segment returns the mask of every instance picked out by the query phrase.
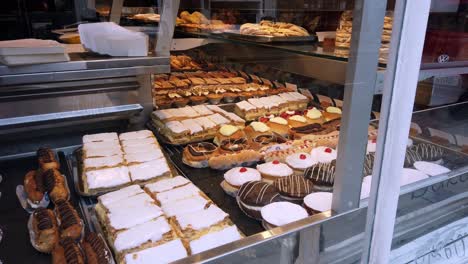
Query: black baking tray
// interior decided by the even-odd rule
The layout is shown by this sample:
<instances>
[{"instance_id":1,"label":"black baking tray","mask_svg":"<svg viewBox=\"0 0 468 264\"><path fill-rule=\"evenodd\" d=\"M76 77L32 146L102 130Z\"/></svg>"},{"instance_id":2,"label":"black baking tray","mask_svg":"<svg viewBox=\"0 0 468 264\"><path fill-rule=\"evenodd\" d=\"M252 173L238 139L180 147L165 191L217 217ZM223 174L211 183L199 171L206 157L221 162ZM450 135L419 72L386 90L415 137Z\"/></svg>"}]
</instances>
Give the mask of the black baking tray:
<instances>
[{"instance_id":1,"label":"black baking tray","mask_svg":"<svg viewBox=\"0 0 468 264\"><path fill-rule=\"evenodd\" d=\"M4 180L0 184L0 190L1 194L0 201L0 228L3 233L0 245L0 260L4 263L31 263L40 264L51 263L51 256L39 252L34 249L30 242L27 224L30 214L21 207L16 195L16 186L23 183L24 176L28 171L36 169L38 167L36 155L27 157L0 162L0 171ZM79 196L70 184L70 201L84 221L85 225L85 230L88 231L88 223L83 213L83 209L81 206ZM57 152L61 166L60 172L66 177L68 184L74 181L68 169L67 161L64 152ZM53 207L51 202L49 208Z\"/></svg>"}]
</instances>

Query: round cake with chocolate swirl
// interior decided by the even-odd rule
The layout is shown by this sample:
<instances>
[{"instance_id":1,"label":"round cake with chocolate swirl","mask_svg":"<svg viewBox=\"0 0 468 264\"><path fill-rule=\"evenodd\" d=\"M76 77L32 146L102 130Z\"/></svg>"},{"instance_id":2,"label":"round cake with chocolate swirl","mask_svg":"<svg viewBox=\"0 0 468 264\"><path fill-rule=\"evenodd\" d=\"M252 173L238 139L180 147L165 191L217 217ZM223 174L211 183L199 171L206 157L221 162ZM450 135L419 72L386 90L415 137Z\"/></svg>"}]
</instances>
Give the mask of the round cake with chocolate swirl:
<instances>
[{"instance_id":1,"label":"round cake with chocolate swirl","mask_svg":"<svg viewBox=\"0 0 468 264\"><path fill-rule=\"evenodd\" d=\"M262 220L260 211L262 207L271 203L276 202L281 200L279 192L277 188L270 184L260 181L250 181L242 185L239 190L236 197L237 202L241 210L248 216L255 219Z\"/></svg>"},{"instance_id":2,"label":"round cake with chocolate swirl","mask_svg":"<svg viewBox=\"0 0 468 264\"><path fill-rule=\"evenodd\" d=\"M312 181L314 185L314 190L325 191L331 191L333 187L334 182L336 165L335 161L328 163L318 163L308 168L304 172L304 177Z\"/></svg>"},{"instance_id":3,"label":"round cake with chocolate swirl","mask_svg":"<svg viewBox=\"0 0 468 264\"><path fill-rule=\"evenodd\" d=\"M445 154L445 150L440 147L432 144L424 143L419 143L421 144L416 144L410 147L406 150L405 162L404 163L405 167L412 167L415 162L420 161L424 161L433 162L441 160Z\"/></svg>"},{"instance_id":4,"label":"round cake with chocolate swirl","mask_svg":"<svg viewBox=\"0 0 468 264\"><path fill-rule=\"evenodd\" d=\"M298 175L293 175L287 177L281 178L276 180L273 184L278 190L280 194L282 199L291 202L295 203L302 204L303 198L314 191L314 186L312 182L302 176Z\"/></svg>"}]
</instances>

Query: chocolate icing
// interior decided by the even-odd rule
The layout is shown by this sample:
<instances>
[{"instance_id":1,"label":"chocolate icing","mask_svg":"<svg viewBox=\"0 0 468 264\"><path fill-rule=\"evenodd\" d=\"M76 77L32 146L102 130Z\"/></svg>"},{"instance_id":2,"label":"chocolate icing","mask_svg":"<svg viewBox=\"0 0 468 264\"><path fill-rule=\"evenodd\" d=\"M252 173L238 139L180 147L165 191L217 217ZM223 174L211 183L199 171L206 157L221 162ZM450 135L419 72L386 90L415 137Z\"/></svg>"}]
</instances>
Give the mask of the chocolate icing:
<instances>
[{"instance_id":1,"label":"chocolate icing","mask_svg":"<svg viewBox=\"0 0 468 264\"><path fill-rule=\"evenodd\" d=\"M68 201L60 200L62 201L57 201L56 205L58 214L59 216L61 227L62 229L66 229L72 226L72 225L79 224L79 220L77 216L75 210Z\"/></svg>"},{"instance_id":2,"label":"chocolate icing","mask_svg":"<svg viewBox=\"0 0 468 264\"><path fill-rule=\"evenodd\" d=\"M83 262L79 260L83 260L80 250L74 240L70 238L64 238L60 243L64 250L64 255L66 260L66 264L79 264Z\"/></svg>"},{"instance_id":3,"label":"chocolate icing","mask_svg":"<svg viewBox=\"0 0 468 264\"><path fill-rule=\"evenodd\" d=\"M99 236L94 233L88 233L85 238L85 242L89 244L96 254L98 263L100 264L104 264L109 263L109 253L104 242Z\"/></svg>"},{"instance_id":4,"label":"chocolate icing","mask_svg":"<svg viewBox=\"0 0 468 264\"><path fill-rule=\"evenodd\" d=\"M304 171L304 177L311 180L314 184L319 185L333 186L335 174L335 161L333 161L329 163L318 163L308 168Z\"/></svg>"},{"instance_id":5,"label":"chocolate icing","mask_svg":"<svg viewBox=\"0 0 468 264\"><path fill-rule=\"evenodd\" d=\"M34 175L34 179L36 184L36 190L42 193L45 192L45 189L43 175L37 171L36 171Z\"/></svg>"},{"instance_id":6,"label":"chocolate icing","mask_svg":"<svg viewBox=\"0 0 468 264\"><path fill-rule=\"evenodd\" d=\"M44 230L49 229L53 227L53 223L52 219L51 219L47 209L45 208L39 208L34 211L34 216L36 220L37 224L37 228L40 230Z\"/></svg>"},{"instance_id":7,"label":"chocolate icing","mask_svg":"<svg viewBox=\"0 0 468 264\"><path fill-rule=\"evenodd\" d=\"M238 192L238 198L244 203L248 205L259 206L263 206L280 200L279 192L277 188L270 184L260 181L252 181L243 184L240 188Z\"/></svg>"},{"instance_id":8,"label":"chocolate icing","mask_svg":"<svg viewBox=\"0 0 468 264\"><path fill-rule=\"evenodd\" d=\"M365 156L364 167L364 176L371 175L372 173L374 162L375 155L374 153L370 153Z\"/></svg>"},{"instance_id":9,"label":"chocolate icing","mask_svg":"<svg viewBox=\"0 0 468 264\"><path fill-rule=\"evenodd\" d=\"M238 139L228 139L221 142L221 146L220 147L224 150L228 151L237 152L243 150L247 148L246 139L242 138Z\"/></svg>"},{"instance_id":10,"label":"chocolate icing","mask_svg":"<svg viewBox=\"0 0 468 264\"><path fill-rule=\"evenodd\" d=\"M425 143L422 143L414 145L406 150L405 163L405 167L410 167L417 161L436 161L441 159L444 155L444 150L440 147L431 144Z\"/></svg>"},{"instance_id":11,"label":"chocolate icing","mask_svg":"<svg viewBox=\"0 0 468 264\"><path fill-rule=\"evenodd\" d=\"M200 142L202 143L197 143L189 144L188 147L189 152L194 156L201 156L213 153L216 149L216 147L214 144L207 142Z\"/></svg>"},{"instance_id":12,"label":"chocolate icing","mask_svg":"<svg viewBox=\"0 0 468 264\"><path fill-rule=\"evenodd\" d=\"M293 128L290 129L294 131L294 132L304 134L308 134L317 133L325 130L326 128L319 124L315 123L313 124L311 124L299 127Z\"/></svg>"},{"instance_id":13,"label":"chocolate icing","mask_svg":"<svg viewBox=\"0 0 468 264\"><path fill-rule=\"evenodd\" d=\"M309 180L301 176L297 175L291 175L293 176L284 177L277 180L272 184L279 190L280 194L296 198L302 198L309 194L313 191L313 183Z\"/></svg>"},{"instance_id":14,"label":"chocolate icing","mask_svg":"<svg viewBox=\"0 0 468 264\"><path fill-rule=\"evenodd\" d=\"M42 147L37 150L37 155L38 159L42 160L42 162L46 162L46 163L55 161L55 159L53 151L49 148L45 147Z\"/></svg>"},{"instance_id":15,"label":"chocolate icing","mask_svg":"<svg viewBox=\"0 0 468 264\"><path fill-rule=\"evenodd\" d=\"M55 186L55 179L54 170L52 169L48 169L50 170L45 171L42 175L43 180L46 191L51 192Z\"/></svg>"},{"instance_id":16,"label":"chocolate icing","mask_svg":"<svg viewBox=\"0 0 468 264\"><path fill-rule=\"evenodd\" d=\"M276 142L276 136L272 135L259 135L252 140L255 142L264 145L269 144L273 142Z\"/></svg>"}]
</instances>

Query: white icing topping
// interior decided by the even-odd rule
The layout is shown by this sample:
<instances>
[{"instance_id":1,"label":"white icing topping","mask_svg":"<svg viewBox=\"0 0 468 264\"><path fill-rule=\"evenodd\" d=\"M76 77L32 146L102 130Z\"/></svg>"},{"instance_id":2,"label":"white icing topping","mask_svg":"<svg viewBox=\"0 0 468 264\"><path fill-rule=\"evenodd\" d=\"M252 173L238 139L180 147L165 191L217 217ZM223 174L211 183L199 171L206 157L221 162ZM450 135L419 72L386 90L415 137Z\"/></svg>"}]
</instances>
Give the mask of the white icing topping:
<instances>
[{"instance_id":1,"label":"white icing topping","mask_svg":"<svg viewBox=\"0 0 468 264\"><path fill-rule=\"evenodd\" d=\"M225 114L227 118L228 118L232 121L236 122L240 122L244 123L245 121L245 120L236 115L237 114L227 112L226 114Z\"/></svg>"},{"instance_id":2,"label":"white icing topping","mask_svg":"<svg viewBox=\"0 0 468 264\"><path fill-rule=\"evenodd\" d=\"M139 164L128 166L128 167L132 181L142 180L146 180L158 177L170 171L170 170L165 159L161 157L161 159L151 161Z\"/></svg>"},{"instance_id":3,"label":"white icing topping","mask_svg":"<svg viewBox=\"0 0 468 264\"><path fill-rule=\"evenodd\" d=\"M123 163L123 158L120 156L114 156L106 157L88 158L84 159L84 169L91 168L109 167L113 167Z\"/></svg>"},{"instance_id":4,"label":"white icing topping","mask_svg":"<svg viewBox=\"0 0 468 264\"><path fill-rule=\"evenodd\" d=\"M312 119L317 119L321 117L322 117L322 113L316 108L315 107L307 111L306 117Z\"/></svg>"},{"instance_id":5,"label":"white icing topping","mask_svg":"<svg viewBox=\"0 0 468 264\"><path fill-rule=\"evenodd\" d=\"M118 148L120 147L120 144L118 140L114 140L110 141L92 142L83 143L83 149L86 151L90 150L99 149Z\"/></svg>"},{"instance_id":6,"label":"white icing topping","mask_svg":"<svg viewBox=\"0 0 468 264\"><path fill-rule=\"evenodd\" d=\"M200 190L194 184L190 183L189 184L170 190L162 192L156 194L156 199L162 204L167 204L167 203L185 199L195 196L200 195Z\"/></svg>"},{"instance_id":7,"label":"white icing topping","mask_svg":"<svg viewBox=\"0 0 468 264\"><path fill-rule=\"evenodd\" d=\"M283 163L274 164L273 162L268 162L266 163L257 165L257 170L261 173L267 174L276 177L283 177L288 176L293 174L293 170L290 167Z\"/></svg>"},{"instance_id":8,"label":"white icing topping","mask_svg":"<svg viewBox=\"0 0 468 264\"><path fill-rule=\"evenodd\" d=\"M165 213L167 217L172 217L172 216L184 214L197 211L203 209L207 205L209 201L208 201L204 198L200 196L195 196L185 199L167 203L168 204L162 204L162 208Z\"/></svg>"},{"instance_id":9,"label":"white icing topping","mask_svg":"<svg viewBox=\"0 0 468 264\"><path fill-rule=\"evenodd\" d=\"M409 147L413 146L413 140L410 138L408 138L407 145L407 147Z\"/></svg>"},{"instance_id":10,"label":"white icing topping","mask_svg":"<svg viewBox=\"0 0 468 264\"><path fill-rule=\"evenodd\" d=\"M150 192L155 193L166 191L184 185L188 183L190 183L190 181L185 178L181 176L175 176L177 177L167 179L163 179L158 181L154 183L148 184L145 186Z\"/></svg>"},{"instance_id":11,"label":"white icing topping","mask_svg":"<svg viewBox=\"0 0 468 264\"><path fill-rule=\"evenodd\" d=\"M400 186L402 186L416 182L424 179L429 177L428 175L418 170L413 169L403 168L403 173L400 182Z\"/></svg>"},{"instance_id":12,"label":"white icing topping","mask_svg":"<svg viewBox=\"0 0 468 264\"><path fill-rule=\"evenodd\" d=\"M153 152L159 150L161 150L160 149L159 145L153 144L149 144L145 145L139 145L123 146L123 151L124 149L125 154L141 153L148 152Z\"/></svg>"},{"instance_id":13,"label":"white icing topping","mask_svg":"<svg viewBox=\"0 0 468 264\"><path fill-rule=\"evenodd\" d=\"M242 101L237 103L236 102L236 106L243 111L247 111L254 110L257 108L248 102L246 101Z\"/></svg>"},{"instance_id":14,"label":"white icing topping","mask_svg":"<svg viewBox=\"0 0 468 264\"><path fill-rule=\"evenodd\" d=\"M155 149L157 150L152 150L148 152L135 153L127 154L124 155L125 159L127 163L132 163L136 162L140 163L149 161L159 159L163 157L163 154L161 150L159 149Z\"/></svg>"},{"instance_id":15,"label":"white icing topping","mask_svg":"<svg viewBox=\"0 0 468 264\"><path fill-rule=\"evenodd\" d=\"M238 240L242 238L238 231L236 226L231 226L219 231L210 233L190 242L190 247L192 254L196 254L228 243Z\"/></svg>"},{"instance_id":16,"label":"white icing topping","mask_svg":"<svg viewBox=\"0 0 468 264\"><path fill-rule=\"evenodd\" d=\"M308 207L316 211L323 212L331 210L332 198L332 193L326 192L317 192L307 195L304 199L304 204Z\"/></svg>"},{"instance_id":17,"label":"white icing topping","mask_svg":"<svg viewBox=\"0 0 468 264\"><path fill-rule=\"evenodd\" d=\"M342 113L341 109L337 107L330 106L326 108L326 111L329 113L342 114Z\"/></svg>"},{"instance_id":18,"label":"white icing topping","mask_svg":"<svg viewBox=\"0 0 468 264\"><path fill-rule=\"evenodd\" d=\"M318 162L323 163L328 163L334 160L336 160L337 156L337 154L336 150L326 147L323 146L319 147L312 149L311 154L312 158ZM331 150L331 153L329 153L324 150L329 149Z\"/></svg>"},{"instance_id":19,"label":"white icing topping","mask_svg":"<svg viewBox=\"0 0 468 264\"><path fill-rule=\"evenodd\" d=\"M101 133L97 134L85 135L83 137L83 143L93 142L104 141L113 141L118 140L118 138L117 133L113 132L111 133Z\"/></svg>"},{"instance_id":20,"label":"white icing topping","mask_svg":"<svg viewBox=\"0 0 468 264\"><path fill-rule=\"evenodd\" d=\"M209 108L204 105L195 105L197 106L192 106L192 107L200 116L204 116L213 114L213 113Z\"/></svg>"},{"instance_id":21,"label":"white icing topping","mask_svg":"<svg viewBox=\"0 0 468 264\"><path fill-rule=\"evenodd\" d=\"M360 199L364 199L369 197L371 188L371 183L372 177L371 175L369 176L364 177L361 187Z\"/></svg>"},{"instance_id":22,"label":"white icing topping","mask_svg":"<svg viewBox=\"0 0 468 264\"><path fill-rule=\"evenodd\" d=\"M290 110L286 111L286 114L290 115L294 115L295 113L295 111L291 111Z\"/></svg>"},{"instance_id":23,"label":"white icing topping","mask_svg":"<svg viewBox=\"0 0 468 264\"><path fill-rule=\"evenodd\" d=\"M292 116L288 119L300 122L305 123L307 122L306 118L302 117L304 116L297 115L293 115L295 116Z\"/></svg>"},{"instance_id":24,"label":"white icing topping","mask_svg":"<svg viewBox=\"0 0 468 264\"><path fill-rule=\"evenodd\" d=\"M367 146L366 150L367 154L376 152L376 148L377 144L375 140L368 140Z\"/></svg>"},{"instance_id":25,"label":"white icing topping","mask_svg":"<svg viewBox=\"0 0 468 264\"><path fill-rule=\"evenodd\" d=\"M227 124L229 123L229 120L224 117L218 113L216 113L216 114L208 116L208 118L216 124L218 125Z\"/></svg>"},{"instance_id":26,"label":"white icing topping","mask_svg":"<svg viewBox=\"0 0 468 264\"><path fill-rule=\"evenodd\" d=\"M434 163L422 161L418 161L413 164L413 165L416 169L430 176L435 176L446 173L450 172L450 169L449 169L445 167Z\"/></svg>"},{"instance_id":27,"label":"white icing topping","mask_svg":"<svg viewBox=\"0 0 468 264\"><path fill-rule=\"evenodd\" d=\"M254 106L254 107L258 109L259 108L266 108L266 107L262 100L260 100L256 98L250 98L252 99L248 99L248 103L249 103Z\"/></svg>"},{"instance_id":28,"label":"white icing topping","mask_svg":"<svg viewBox=\"0 0 468 264\"><path fill-rule=\"evenodd\" d=\"M178 112L179 112L179 117L187 117L189 118L198 117L199 115L193 108L189 106L186 106L182 108L173 109Z\"/></svg>"},{"instance_id":29,"label":"white icing topping","mask_svg":"<svg viewBox=\"0 0 468 264\"><path fill-rule=\"evenodd\" d=\"M223 211L215 205L210 205L210 207L206 209L176 216L176 220L177 220L182 230L189 228L196 230L200 230L204 228L207 228L220 222L224 220L229 215Z\"/></svg>"},{"instance_id":30,"label":"white icing topping","mask_svg":"<svg viewBox=\"0 0 468 264\"><path fill-rule=\"evenodd\" d=\"M240 129L236 126L230 125L224 125L219 129L219 133L225 136L230 136L237 132Z\"/></svg>"},{"instance_id":31,"label":"white icing topping","mask_svg":"<svg viewBox=\"0 0 468 264\"><path fill-rule=\"evenodd\" d=\"M243 184L250 181L260 181L261 179L261 175L257 170L250 168L240 167L236 167L227 171L224 175L224 179L231 185L240 187Z\"/></svg>"},{"instance_id":32,"label":"white icing topping","mask_svg":"<svg viewBox=\"0 0 468 264\"><path fill-rule=\"evenodd\" d=\"M261 133L269 131L270 129L267 125L261 122L253 122L249 125L257 132L263 132Z\"/></svg>"},{"instance_id":33,"label":"white icing topping","mask_svg":"<svg viewBox=\"0 0 468 264\"><path fill-rule=\"evenodd\" d=\"M184 133L188 132L188 130L181 122L177 121L170 121L165 124L168 129L172 132L177 134Z\"/></svg>"},{"instance_id":34,"label":"white icing topping","mask_svg":"<svg viewBox=\"0 0 468 264\"><path fill-rule=\"evenodd\" d=\"M114 246L118 252L125 250L134 248L139 246L148 241L156 242L162 239L163 235L171 231L171 228L166 219L162 216L155 219L151 220L147 222L137 225L121 232L118 232L114 241Z\"/></svg>"},{"instance_id":35,"label":"white icing topping","mask_svg":"<svg viewBox=\"0 0 468 264\"><path fill-rule=\"evenodd\" d=\"M264 206L261 210L261 214L263 219L269 223L276 226L281 226L307 217L308 215L306 210L302 207L296 204L288 202L275 202Z\"/></svg>"},{"instance_id":36,"label":"white icing topping","mask_svg":"<svg viewBox=\"0 0 468 264\"><path fill-rule=\"evenodd\" d=\"M208 129L216 127L216 123L215 123L208 118L206 117L200 117L193 120L200 125L205 129Z\"/></svg>"},{"instance_id":37,"label":"white icing topping","mask_svg":"<svg viewBox=\"0 0 468 264\"><path fill-rule=\"evenodd\" d=\"M275 123L283 125L287 125L288 124L287 120L281 117L275 117L273 118L272 118L268 121Z\"/></svg>"},{"instance_id":38,"label":"white icing topping","mask_svg":"<svg viewBox=\"0 0 468 264\"><path fill-rule=\"evenodd\" d=\"M139 185L130 185L132 186L125 187L119 190L102 195L98 197L99 202L102 204L106 207L110 204L127 198L143 192L143 191Z\"/></svg>"},{"instance_id":39,"label":"white icing topping","mask_svg":"<svg viewBox=\"0 0 468 264\"><path fill-rule=\"evenodd\" d=\"M128 147L133 146L143 146L152 144L156 145L158 144L156 138L152 137L147 137L149 138L139 139L134 139L122 141L121 143L124 148L128 146Z\"/></svg>"},{"instance_id":40,"label":"white icing topping","mask_svg":"<svg viewBox=\"0 0 468 264\"><path fill-rule=\"evenodd\" d=\"M154 114L158 119L163 120L169 119L170 118L174 116L171 113L171 111L169 111L166 109L163 110L158 110L153 112L153 116Z\"/></svg>"},{"instance_id":41,"label":"white icing topping","mask_svg":"<svg viewBox=\"0 0 468 264\"><path fill-rule=\"evenodd\" d=\"M123 133L119 135L119 139L122 141L129 140L142 139L152 137L154 137L153 133L151 131L147 130L138 130L140 131L136 131Z\"/></svg>"},{"instance_id":42,"label":"white icing topping","mask_svg":"<svg viewBox=\"0 0 468 264\"><path fill-rule=\"evenodd\" d=\"M304 153L295 153L286 157L286 163L293 168L298 169L305 169L315 164L316 160L313 159L310 154Z\"/></svg>"},{"instance_id":43,"label":"white icing topping","mask_svg":"<svg viewBox=\"0 0 468 264\"><path fill-rule=\"evenodd\" d=\"M298 92L291 92L287 93L290 95L294 98L300 100L308 100L307 97L302 94Z\"/></svg>"},{"instance_id":44,"label":"white icing topping","mask_svg":"<svg viewBox=\"0 0 468 264\"><path fill-rule=\"evenodd\" d=\"M84 152L85 153L85 157L104 157L118 155L122 155L122 151L120 147L120 145L115 145L115 146L103 148L86 148Z\"/></svg>"},{"instance_id":45,"label":"white icing topping","mask_svg":"<svg viewBox=\"0 0 468 264\"><path fill-rule=\"evenodd\" d=\"M85 173L89 189L94 189L112 187L121 185L130 182L130 179L127 167L122 166L120 167L108 168L99 170L89 171Z\"/></svg>"},{"instance_id":46,"label":"white icing topping","mask_svg":"<svg viewBox=\"0 0 468 264\"><path fill-rule=\"evenodd\" d=\"M185 126L183 127L185 127L189 129L191 135L198 133L203 131L203 128L196 122L192 119L187 119L180 122Z\"/></svg>"},{"instance_id":47,"label":"white icing topping","mask_svg":"<svg viewBox=\"0 0 468 264\"><path fill-rule=\"evenodd\" d=\"M177 239L158 246L146 249L133 253L129 253L125 255L125 264L165 264L170 263L187 256L187 253L180 239Z\"/></svg>"}]
</instances>

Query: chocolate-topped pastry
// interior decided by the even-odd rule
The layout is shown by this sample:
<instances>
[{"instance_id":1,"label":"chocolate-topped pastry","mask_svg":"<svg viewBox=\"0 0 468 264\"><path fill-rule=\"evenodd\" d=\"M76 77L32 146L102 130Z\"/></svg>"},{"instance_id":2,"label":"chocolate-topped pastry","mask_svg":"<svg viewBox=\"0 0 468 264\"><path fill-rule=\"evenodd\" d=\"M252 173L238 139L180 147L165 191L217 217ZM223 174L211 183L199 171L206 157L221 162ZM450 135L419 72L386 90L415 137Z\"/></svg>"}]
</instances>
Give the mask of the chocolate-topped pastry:
<instances>
[{"instance_id":1,"label":"chocolate-topped pastry","mask_svg":"<svg viewBox=\"0 0 468 264\"><path fill-rule=\"evenodd\" d=\"M278 190L281 196L284 200L292 202L301 204L304 197L311 193L312 193L314 184L310 181L302 176L296 175L291 176L285 177L277 179L273 184Z\"/></svg>"},{"instance_id":2,"label":"chocolate-topped pastry","mask_svg":"<svg viewBox=\"0 0 468 264\"><path fill-rule=\"evenodd\" d=\"M440 147L431 144L425 143L420 143L407 148L404 165L406 167L410 167L417 161L429 161L427 162L437 161L443 158L445 151Z\"/></svg>"},{"instance_id":3,"label":"chocolate-topped pastry","mask_svg":"<svg viewBox=\"0 0 468 264\"><path fill-rule=\"evenodd\" d=\"M61 167L55 158L55 155L53 151L49 148L46 147L42 147L37 150L37 155L39 166L42 170L54 169L58 169Z\"/></svg>"},{"instance_id":4,"label":"chocolate-topped pastry","mask_svg":"<svg viewBox=\"0 0 468 264\"><path fill-rule=\"evenodd\" d=\"M37 207L44 197L45 192L45 188L43 183L42 174L37 171L31 170L25 175L24 182L24 191L26 192L28 199L33 208Z\"/></svg>"},{"instance_id":5,"label":"chocolate-topped pastry","mask_svg":"<svg viewBox=\"0 0 468 264\"><path fill-rule=\"evenodd\" d=\"M252 181L243 184L238 191L236 199L239 206L242 211L248 216L257 220L261 220L261 208L266 205L275 202L280 201L280 195L278 189L272 185L264 182L258 181Z\"/></svg>"},{"instance_id":6,"label":"chocolate-topped pastry","mask_svg":"<svg viewBox=\"0 0 468 264\"><path fill-rule=\"evenodd\" d=\"M78 214L74 207L67 201L63 200L56 201L56 206L55 208L57 217L59 221L60 227L60 234L61 238L69 237L74 239L78 239L81 237L81 233L83 229L82 221L78 215Z\"/></svg>"},{"instance_id":7,"label":"chocolate-topped pastry","mask_svg":"<svg viewBox=\"0 0 468 264\"><path fill-rule=\"evenodd\" d=\"M58 170L54 169L50 169L43 172L42 177L44 182L44 186L47 192L48 192L51 199L54 203L59 200L68 200L69 198L69 192L65 182L65 178L64 177Z\"/></svg>"},{"instance_id":8,"label":"chocolate-topped pastry","mask_svg":"<svg viewBox=\"0 0 468 264\"><path fill-rule=\"evenodd\" d=\"M241 138L237 139L230 139L224 140L220 142L220 146L210 159L208 160L208 164L210 168L215 169L224 170L232 168L237 166L241 166L245 167L250 166L256 163L261 159L262 155L257 151L252 148L245 138Z\"/></svg>"},{"instance_id":9,"label":"chocolate-topped pastry","mask_svg":"<svg viewBox=\"0 0 468 264\"><path fill-rule=\"evenodd\" d=\"M69 238L64 238L57 244L52 252L52 264L84 264L85 260L81 250L78 245L73 239Z\"/></svg>"},{"instance_id":10,"label":"chocolate-topped pastry","mask_svg":"<svg viewBox=\"0 0 468 264\"><path fill-rule=\"evenodd\" d=\"M340 121L341 120L332 120L326 122L322 124L315 123L307 125L301 127L291 128L291 133L295 139L299 139L304 136L307 135L313 134L314 135L325 135L329 134L333 132L339 131Z\"/></svg>"},{"instance_id":11,"label":"chocolate-topped pastry","mask_svg":"<svg viewBox=\"0 0 468 264\"><path fill-rule=\"evenodd\" d=\"M82 247L85 253L87 262L89 264L109 264L111 260L111 254L108 250L105 243L102 238L95 233L91 232L87 233L82 243Z\"/></svg>"},{"instance_id":12,"label":"chocolate-topped pastry","mask_svg":"<svg viewBox=\"0 0 468 264\"><path fill-rule=\"evenodd\" d=\"M54 214L51 210L44 208L38 208L33 212L32 217L32 231L34 234L34 246L38 251L46 253L50 253L59 239L59 236L57 222Z\"/></svg>"},{"instance_id":13,"label":"chocolate-topped pastry","mask_svg":"<svg viewBox=\"0 0 468 264\"><path fill-rule=\"evenodd\" d=\"M182 159L183 163L189 166L197 168L203 168L208 167L208 161L209 159L217 149L217 146L211 143L207 142L201 142L199 143L195 143L189 144L184 148L183 155Z\"/></svg>"},{"instance_id":14,"label":"chocolate-topped pastry","mask_svg":"<svg viewBox=\"0 0 468 264\"><path fill-rule=\"evenodd\" d=\"M219 149L221 153L227 153L238 152L245 149L249 149L248 148L247 140L244 138L241 138L237 139L230 139L224 140L220 143L220 147Z\"/></svg>"},{"instance_id":15,"label":"chocolate-topped pastry","mask_svg":"<svg viewBox=\"0 0 468 264\"><path fill-rule=\"evenodd\" d=\"M366 154L364 162L364 176L371 175L372 175L373 167L374 163L375 155L374 153L368 153L370 154Z\"/></svg>"},{"instance_id":16,"label":"chocolate-topped pastry","mask_svg":"<svg viewBox=\"0 0 468 264\"><path fill-rule=\"evenodd\" d=\"M318 163L306 169L304 173L304 177L312 181L316 190L326 191L330 191L332 188L334 183L335 171L336 163L333 161L329 163Z\"/></svg>"}]
</instances>

